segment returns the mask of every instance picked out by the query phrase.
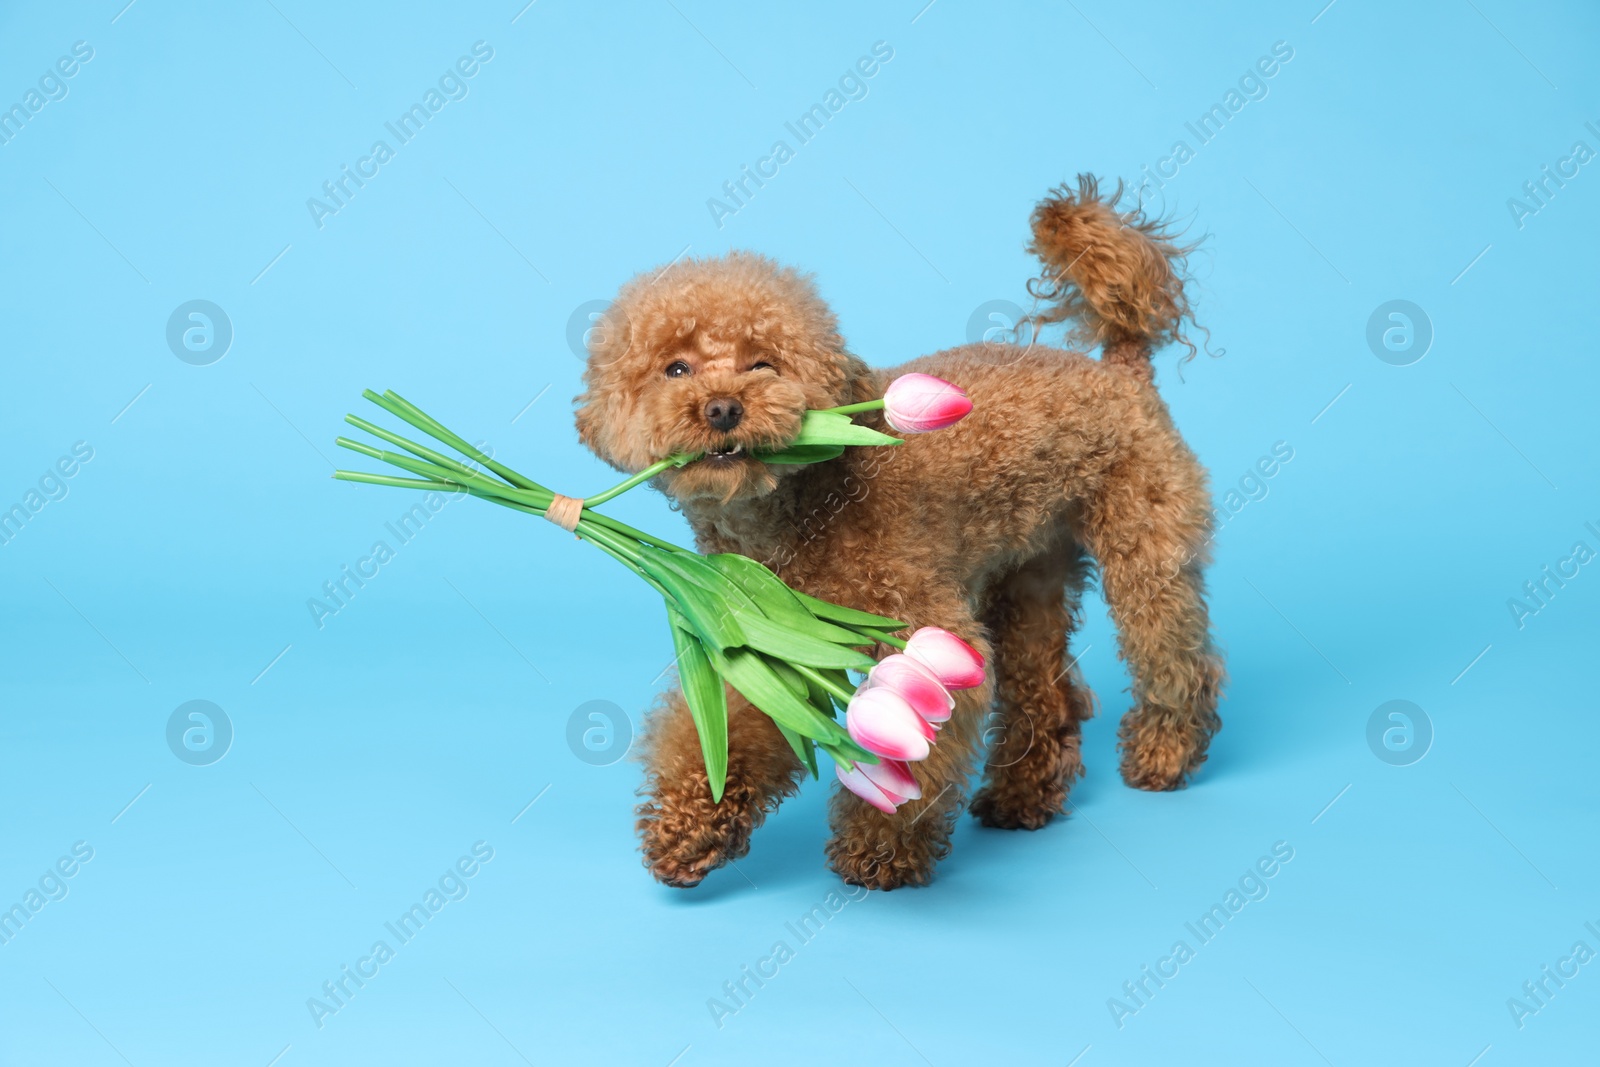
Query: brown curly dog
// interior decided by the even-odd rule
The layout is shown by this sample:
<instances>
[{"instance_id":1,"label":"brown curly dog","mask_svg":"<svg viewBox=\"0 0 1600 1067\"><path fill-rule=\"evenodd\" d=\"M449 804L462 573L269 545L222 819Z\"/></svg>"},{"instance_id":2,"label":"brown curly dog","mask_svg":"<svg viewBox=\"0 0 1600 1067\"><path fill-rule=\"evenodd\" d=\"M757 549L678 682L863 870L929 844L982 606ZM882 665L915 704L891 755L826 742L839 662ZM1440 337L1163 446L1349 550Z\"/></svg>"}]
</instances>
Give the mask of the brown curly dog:
<instances>
[{"instance_id":1,"label":"brown curly dog","mask_svg":"<svg viewBox=\"0 0 1600 1067\"><path fill-rule=\"evenodd\" d=\"M1212 526L1205 472L1180 437L1153 383L1152 352L1184 337L1183 254L1160 223L1123 211L1087 175L1048 196L1033 212L1031 249L1045 266L1028 288L1044 304L1028 325L1072 320L1075 340L1102 357L1033 344L966 344L890 369L872 369L848 351L835 319L807 277L753 253L689 261L629 281L593 332L576 425L585 444L611 465L632 473L677 451L709 454L655 482L684 512L703 552L737 552L758 559L807 594L963 636L989 658L990 683L958 694L956 711L927 760L912 765L924 796L887 816L842 788L833 794L827 861L846 882L883 889L928 883L949 842L984 735L995 738L971 811L988 827L1038 829L1063 810L1069 786L1082 772L1079 735L1095 704L1066 651L1084 585L1098 571L1133 681L1133 705L1120 727L1121 772L1127 784L1152 791L1180 788L1205 759L1224 671L1211 641L1201 573ZM680 693L665 694L644 728L645 799L638 809L645 865L663 883L688 887L747 851L753 830L799 782L803 770L771 721L730 690L730 750L726 796L713 804L694 727ZM750 451L791 441L805 411L877 398L892 378L909 370L933 374L966 388L975 410L955 427L911 438L898 448L856 448L829 462L808 466L765 466ZM885 430L877 413L860 419Z\"/></svg>"}]
</instances>

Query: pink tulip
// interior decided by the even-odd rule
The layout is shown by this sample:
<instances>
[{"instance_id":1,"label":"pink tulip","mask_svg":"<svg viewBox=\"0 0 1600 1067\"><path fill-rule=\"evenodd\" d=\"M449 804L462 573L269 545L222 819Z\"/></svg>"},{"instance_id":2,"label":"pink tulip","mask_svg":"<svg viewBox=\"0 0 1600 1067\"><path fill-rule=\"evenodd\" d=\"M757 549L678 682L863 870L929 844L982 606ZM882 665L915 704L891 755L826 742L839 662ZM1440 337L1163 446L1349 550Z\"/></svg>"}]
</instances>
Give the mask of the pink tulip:
<instances>
[{"instance_id":1,"label":"pink tulip","mask_svg":"<svg viewBox=\"0 0 1600 1067\"><path fill-rule=\"evenodd\" d=\"M985 679L985 661L980 653L954 634L936 627L923 627L914 632L906 644L905 655L930 670L947 689L973 688L982 685Z\"/></svg>"},{"instance_id":2,"label":"pink tulip","mask_svg":"<svg viewBox=\"0 0 1600 1067\"><path fill-rule=\"evenodd\" d=\"M858 690L849 703L846 713L846 728L853 739L870 752L890 759L915 761L925 759L929 755L931 728L905 699L893 690L883 687Z\"/></svg>"},{"instance_id":3,"label":"pink tulip","mask_svg":"<svg viewBox=\"0 0 1600 1067\"><path fill-rule=\"evenodd\" d=\"M906 801L920 798L922 794L906 763L892 760L883 760L876 764L858 763L848 772L836 764L836 774L845 787L879 810L891 814Z\"/></svg>"},{"instance_id":4,"label":"pink tulip","mask_svg":"<svg viewBox=\"0 0 1600 1067\"><path fill-rule=\"evenodd\" d=\"M964 390L953 384L933 376L919 373L907 373L891 382L884 394L884 411L886 420L895 431L908 434L927 432L947 427L961 420L972 410L972 404Z\"/></svg>"},{"instance_id":5,"label":"pink tulip","mask_svg":"<svg viewBox=\"0 0 1600 1067\"><path fill-rule=\"evenodd\" d=\"M954 700L935 674L922 664L902 653L895 653L880 661L868 674L866 687L887 687L902 696L925 721L935 724L947 721L953 712Z\"/></svg>"}]
</instances>

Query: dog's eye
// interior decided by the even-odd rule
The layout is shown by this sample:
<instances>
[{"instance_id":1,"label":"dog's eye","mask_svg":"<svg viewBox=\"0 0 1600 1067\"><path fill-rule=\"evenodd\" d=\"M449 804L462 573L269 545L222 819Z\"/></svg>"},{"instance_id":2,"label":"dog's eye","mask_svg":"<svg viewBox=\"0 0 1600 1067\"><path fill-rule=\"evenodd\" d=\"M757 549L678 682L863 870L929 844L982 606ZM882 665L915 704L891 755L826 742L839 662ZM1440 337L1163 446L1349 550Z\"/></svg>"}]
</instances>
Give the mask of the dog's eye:
<instances>
[{"instance_id":1,"label":"dog's eye","mask_svg":"<svg viewBox=\"0 0 1600 1067\"><path fill-rule=\"evenodd\" d=\"M752 372L763 369L770 370L777 372L775 367L770 362L761 361L752 365L750 369Z\"/></svg>"},{"instance_id":2,"label":"dog's eye","mask_svg":"<svg viewBox=\"0 0 1600 1067\"><path fill-rule=\"evenodd\" d=\"M675 361L668 366L665 371L666 378L678 378L692 375L692 370L688 364L682 361Z\"/></svg>"}]
</instances>

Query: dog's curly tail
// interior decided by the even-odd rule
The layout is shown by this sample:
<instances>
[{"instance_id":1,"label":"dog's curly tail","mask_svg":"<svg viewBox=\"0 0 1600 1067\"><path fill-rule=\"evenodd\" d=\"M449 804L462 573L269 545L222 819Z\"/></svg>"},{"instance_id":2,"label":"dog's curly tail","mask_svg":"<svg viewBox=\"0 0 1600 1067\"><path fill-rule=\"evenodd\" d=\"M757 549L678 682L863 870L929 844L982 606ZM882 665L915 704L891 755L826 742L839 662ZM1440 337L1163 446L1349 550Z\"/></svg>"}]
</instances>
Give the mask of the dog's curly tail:
<instances>
[{"instance_id":1,"label":"dog's curly tail","mask_svg":"<svg viewBox=\"0 0 1600 1067\"><path fill-rule=\"evenodd\" d=\"M1073 320L1072 339L1088 347L1101 347L1101 362L1125 366L1147 377L1151 375L1150 355L1171 342L1185 345L1190 359L1197 350L1181 329L1185 320L1193 321L1185 289L1184 258L1194 247L1175 244L1166 223L1146 218L1138 208L1123 213L1116 208L1125 188L1121 182L1109 197L1102 197L1095 176L1079 175L1076 190L1064 183L1038 204L1031 217L1032 239L1028 248L1045 266L1040 276L1028 282L1028 292L1047 305L1028 317L1034 328L1051 323Z\"/></svg>"}]
</instances>

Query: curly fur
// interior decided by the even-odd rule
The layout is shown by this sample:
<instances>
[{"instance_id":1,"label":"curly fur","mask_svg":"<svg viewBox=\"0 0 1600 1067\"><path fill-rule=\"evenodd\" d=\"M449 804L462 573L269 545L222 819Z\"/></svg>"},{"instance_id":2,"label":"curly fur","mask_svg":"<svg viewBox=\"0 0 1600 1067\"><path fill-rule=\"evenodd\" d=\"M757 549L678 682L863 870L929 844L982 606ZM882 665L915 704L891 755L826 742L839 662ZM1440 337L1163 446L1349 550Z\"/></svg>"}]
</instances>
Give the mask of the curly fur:
<instances>
[{"instance_id":1,"label":"curly fur","mask_svg":"<svg viewBox=\"0 0 1600 1067\"><path fill-rule=\"evenodd\" d=\"M1134 212L1120 213L1116 209L1125 188L1120 181L1112 195L1102 200L1095 176L1079 175L1076 191L1063 184L1036 207L1032 217L1033 239L1028 248L1044 262L1044 273L1029 282L1029 293L1050 303L1045 311L1029 317L1035 326L1071 320L1076 323L1070 337L1090 348L1101 346L1103 361L1123 364L1137 371L1147 372L1152 351L1174 342L1184 345L1191 359L1196 347L1185 338L1181 325L1191 314L1179 269L1190 248L1174 245L1168 226Z\"/></svg>"},{"instance_id":2,"label":"curly fur","mask_svg":"<svg viewBox=\"0 0 1600 1067\"><path fill-rule=\"evenodd\" d=\"M1080 727L1095 705L1067 650L1083 586L1097 573L1133 680L1133 706L1120 725L1121 773L1130 786L1158 790L1180 788L1200 766L1214 731L1224 668L1210 638L1201 572L1212 528L1205 472L1179 436L1150 378L1149 355L1176 339L1188 313L1178 249L1158 223L1116 209L1088 177L1047 197L1033 214L1033 248L1045 265L1035 291L1055 301L1039 321L1076 321L1078 337L1101 346L1102 359L1041 345L967 345L879 371L848 353L834 317L807 277L753 253L686 261L628 282L594 333L577 418L581 439L608 463L632 473L673 452L786 443L796 432L802 411L875 397L897 374L920 370L966 387L975 411L957 426L887 449L853 449L824 465L767 467L748 455L702 460L660 476L655 484L683 509L702 552L735 551L756 558L807 593L963 636L991 658L990 681L963 693L930 758L912 767L925 796L886 816L842 789L832 797L827 861L847 882L884 889L927 883L945 853L981 749L990 741L984 780L970 807L986 826L1034 829L1064 811L1069 787L1081 773ZM754 829L798 783L802 769L770 721L730 691L730 775L722 804L712 804L691 717L675 690L649 716L642 751L646 769L638 820L646 866L664 883L686 887L747 850ZM729 431L711 427L706 404L732 398L745 414Z\"/></svg>"}]
</instances>

